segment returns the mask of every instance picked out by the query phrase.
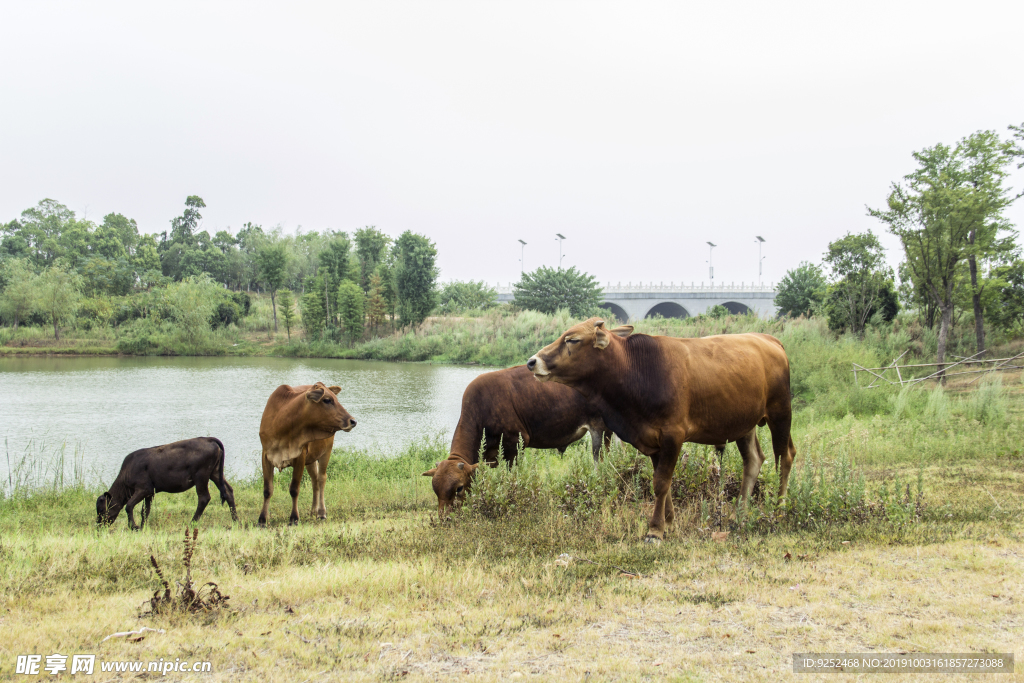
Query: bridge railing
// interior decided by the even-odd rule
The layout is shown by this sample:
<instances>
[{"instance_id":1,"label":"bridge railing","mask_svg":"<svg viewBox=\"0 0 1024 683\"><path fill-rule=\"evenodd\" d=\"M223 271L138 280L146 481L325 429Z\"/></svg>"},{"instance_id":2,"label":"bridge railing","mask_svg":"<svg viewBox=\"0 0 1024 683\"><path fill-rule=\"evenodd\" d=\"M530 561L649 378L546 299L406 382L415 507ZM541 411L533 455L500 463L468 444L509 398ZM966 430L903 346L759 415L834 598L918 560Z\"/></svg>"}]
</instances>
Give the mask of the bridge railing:
<instances>
[{"instance_id":1,"label":"bridge railing","mask_svg":"<svg viewBox=\"0 0 1024 683\"><path fill-rule=\"evenodd\" d=\"M671 282L667 284L663 282L657 283L615 283L606 283L603 288L606 298L615 293L652 292L665 292L680 293L703 292L775 292L774 283L760 284L742 282L738 284L734 282L730 283L712 284L699 283L692 281L688 284ZM503 285L499 283L494 287L499 294L513 294L513 284Z\"/></svg>"}]
</instances>

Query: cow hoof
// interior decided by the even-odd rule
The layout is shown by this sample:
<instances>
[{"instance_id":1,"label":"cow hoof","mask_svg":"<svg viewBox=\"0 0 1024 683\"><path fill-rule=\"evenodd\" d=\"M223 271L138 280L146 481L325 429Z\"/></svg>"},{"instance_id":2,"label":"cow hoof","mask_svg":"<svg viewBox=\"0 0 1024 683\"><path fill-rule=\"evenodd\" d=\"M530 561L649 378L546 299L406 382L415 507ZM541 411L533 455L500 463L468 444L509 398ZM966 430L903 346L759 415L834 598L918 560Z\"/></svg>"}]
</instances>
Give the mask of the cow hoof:
<instances>
[{"instance_id":1,"label":"cow hoof","mask_svg":"<svg viewBox=\"0 0 1024 683\"><path fill-rule=\"evenodd\" d=\"M267 526L267 520L261 517L258 521L258 527L262 528L266 528Z\"/></svg>"},{"instance_id":2,"label":"cow hoof","mask_svg":"<svg viewBox=\"0 0 1024 683\"><path fill-rule=\"evenodd\" d=\"M298 526L300 520L296 519L290 519L289 522L289 526Z\"/></svg>"},{"instance_id":3,"label":"cow hoof","mask_svg":"<svg viewBox=\"0 0 1024 683\"><path fill-rule=\"evenodd\" d=\"M660 545L663 539L653 535L647 535L644 540L644 542L649 544Z\"/></svg>"}]
</instances>

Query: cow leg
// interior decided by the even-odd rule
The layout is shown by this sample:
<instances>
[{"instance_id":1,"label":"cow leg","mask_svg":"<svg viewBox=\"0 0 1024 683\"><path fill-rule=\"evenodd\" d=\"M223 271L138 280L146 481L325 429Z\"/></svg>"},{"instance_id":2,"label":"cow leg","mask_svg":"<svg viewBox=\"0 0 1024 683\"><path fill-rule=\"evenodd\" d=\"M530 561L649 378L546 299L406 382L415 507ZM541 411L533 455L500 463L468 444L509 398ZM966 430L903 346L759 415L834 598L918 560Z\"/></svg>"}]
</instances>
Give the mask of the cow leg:
<instances>
[{"instance_id":1,"label":"cow leg","mask_svg":"<svg viewBox=\"0 0 1024 683\"><path fill-rule=\"evenodd\" d=\"M758 477L765 458L758 441L756 427L751 432L735 441L743 459L743 475L739 498L746 501L752 493L754 485Z\"/></svg>"},{"instance_id":2,"label":"cow leg","mask_svg":"<svg viewBox=\"0 0 1024 683\"><path fill-rule=\"evenodd\" d=\"M292 509L289 521L289 525L297 525L299 521L298 508L298 497L304 468L300 463L296 462L293 466L293 475L289 490L292 500Z\"/></svg>"},{"instance_id":3,"label":"cow leg","mask_svg":"<svg viewBox=\"0 0 1024 683\"><path fill-rule=\"evenodd\" d=\"M192 520L193 523L198 522L211 499L209 488L209 479L196 478L195 487L198 497L198 501L197 508Z\"/></svg>"},{"instance_id":4,"label":"cow leg","mask_svg":"<svg viewBox=\"0 0 1024 683\"><path fill-rule=\"evenodd\" d=\"M144 528L145 525L150 516L151 511L151 507L154 496L152 493L144 499L144 505L142 513L142 517L141 521L140 528Z\"/></svg>"},{"instance_id":5,"label":"cow leg","mask_svg":"<svg viewBox=\"0 0 1024 683\"><path fill-rule=\"evenodd\" d=\"M328 450L318 463L318 468L317 477L314 481L314 489L317 491L316 498L318 504L315 513L316 517L319 519L327 520L325 501L325 489L327 468L332 452Z\"/></svg>"},{"instance_id":6,"label":"cow leg","mask_svg":"<svg viewBox=\"0 0 1024 683\"><path fill-rule=\"evenodd\" d=\"M779 496L780 501L784 499L787 492L789 475L796 455L795 448L791 435L791 415L788 413L783 416L769 417L768 424L772 438L772 446L777 467L780 475Z\"/></svg>"},{"instance_id":7,"label":"cow leg","mask_svg":"<svg viewBox=\"0 0 1024 683\"><path fill-rule=\"evenodd\" d=\"M223 478L223 474L219 472L215 472L210 478L214 483L220 493L222 504L225 502L229 505L233 521L238 521L234 498L233 494L233 490L229 483Z\"/></svg>"},{"instance_id":8,"label":"cow leg","mask_svg":"<svg viewBox=\"0 0 1024 683\"><path fill-rule=\"evenodd\" d=\"M274 482L274 467L264 455L262 462L264 487L263 492L264 500L262 509L258 519L258 525L265 527L268 521L269 505L270 500L273 494Z\"/></svg>"},{"instance_id":9,"label":"cow leg","mask_svg":"<svg viewBox=\"0 0 1024 683\"><path fill-rule=\"evenodd\" d=\"M590 428L589 433L591 438L592 448L592 454L595 465L601 460L602 447L607 449L611 439L604 438L605 433L603 430Z\"/></svg>"},{"instance_id":10,"label":"cow leg","mask_svg":"<svg viewBox=\"0 0 1024 683\"><path fill-rule=\"evenodd\" d=\"M153 493L152 491L143 489L135 492L127 502L125 507L129 522L129 525L132 530L138 530L141 528L136 525L134 515L134 506Z\"/></svg>"},{"instance_id":11,"label":"cow leg","mask_svg":"<svg viewBox=\"0 0 1024 683\"><path fill-rule=\"evenodd\" d=\"M318 465L317 461L314 461L307 463L306 468L310 478L312 491L312 499L310 511L310 518L316 518L318 507L318 489L317 485L318 477Z\"/></svg>"},{"instance_id":12,"label":"cow leg","mask_svg":"<svg viewBox=\"0 0 1024 683\"><path fill-rule=\"evenodd\" d=\"M674 518L674 510L671 498L671 484L675 468L680 452L682 442L663 436L663 441L658 453L652 459L655 467L654 476L654 484L655 504L653 514L649 523L649 529L645 541L650 542L657 542L663 539L666 531L671 525Z\"/></svg>"}]
</instances>

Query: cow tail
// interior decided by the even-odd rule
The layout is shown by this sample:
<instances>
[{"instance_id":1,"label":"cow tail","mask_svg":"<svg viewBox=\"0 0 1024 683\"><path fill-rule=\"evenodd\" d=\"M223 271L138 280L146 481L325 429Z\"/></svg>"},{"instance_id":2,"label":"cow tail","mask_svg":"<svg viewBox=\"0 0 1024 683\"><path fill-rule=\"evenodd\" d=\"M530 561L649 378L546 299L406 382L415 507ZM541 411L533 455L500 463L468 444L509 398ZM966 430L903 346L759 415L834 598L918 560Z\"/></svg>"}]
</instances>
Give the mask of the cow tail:
<instances>
[{"instance_id":1,"label":"cow tail","mask_svg":"<svg viewBox=\"0 0 1024 683\"><path fill-rule=\"evenodd\" d=\"M229 502L225 489L230 490L224 475L224 471L226 452L224 445L220 440L214 437L209 438L218 445L220 452L219 458L214 470L215 477L214 482L217 487L221 497L222 505Z\"/></svg>"}]
</instances>

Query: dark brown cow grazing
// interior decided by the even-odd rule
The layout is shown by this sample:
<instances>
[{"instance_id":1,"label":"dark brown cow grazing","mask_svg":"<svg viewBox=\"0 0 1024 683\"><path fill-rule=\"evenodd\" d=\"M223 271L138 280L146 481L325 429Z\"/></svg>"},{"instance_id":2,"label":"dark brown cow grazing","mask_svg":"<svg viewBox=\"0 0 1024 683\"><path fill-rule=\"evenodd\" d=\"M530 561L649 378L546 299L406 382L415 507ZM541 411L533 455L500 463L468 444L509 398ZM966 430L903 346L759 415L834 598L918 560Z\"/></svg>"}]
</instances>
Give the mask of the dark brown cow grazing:
<instances>
[{"instance_id":1,"label":"dark brown cow grazing","mask_svg":"<svg viewBox=\"0 0 1024 683\"><path fill-rule=\"evenodd\" d=\"M540 381L556 381L579 390L617 436L653 459L655 504L647 540L661 540L674 515L670 494L671 480L683 442L718 445L735 440L745 463L740 496L749 497L764 460L756 435L756 426L767 424L771 432L776 464L780 473L780 499L785 496L795 450L791 436L790 364L780 341L767 334L740 334L684 339L636 334L623 339L609 333L601 319L594 318L573 327L531 358L527 365Z\"/></svg>"},{"instance_id":2,"label":"dark brown cow grazing","mask_svg":"<svg viewBox=\"0 0 1024 683\"><path fill-rule=\"evenodd\" d=\"M198 495L198 505L192 521L198 522L211 498L207 484L212 480L220 493L222 502L229 505L233 519L237 521L233 491L224 477L224 446L218 439L208 437L184 440L161 446L137 450L125 457L118 475L108 491L96 499L97 524L110 524L115 521L122 508L126 509L130 528L136 530L144 526L149 516L154 495L158 492L179 493L195 487ZM134 506L145 500L141 527L135 525Z\"/></svg>"},{"instance_id":3,"label":"dark brown cow grazing","mask_svg":"<svg viewBox=\"0 0 1024 683\"><path fill-rule=\"evenodd\" d=\"M326 387L321 381L313 385L295 386L281 385L271 395L264 410L259 433L262 445L262 464L264 484L264 502L258 521L264 527L268 520L269 502L273 492L273 479L274 469L294 468L290 491L292 502L290 524L298 524L298 495L304 467L309 472L313 490L311 515L326 520L324 493L327 467L333 447L335 432L340 431L350 432L357 424L336 398L341 388L337 386Z\"/></svg>"},{"instance_id":4,"label":"dark brown cow grazing","mask_svg":"<svg viewBox=\"0 0 1024 683\"><path fill-rule=\"evenodd\" d=\"M482 441L484 461L497 465L499 451L509 463L516 458L521 434L524 446L540 449L556 448L561 452L590 431L595 463L599 458L602 446L608 447L612 433L606 430L599 416L587 413L585 401L580 393L562 385L538 383L525 365L479 375L472 381L464 392L460 419L453 438L449 458L422 475L432 477L432 487L438 499L439 515L444 516L447 510L455 501L464 499L476 468Z\"/></svg>"}]
</instances>

